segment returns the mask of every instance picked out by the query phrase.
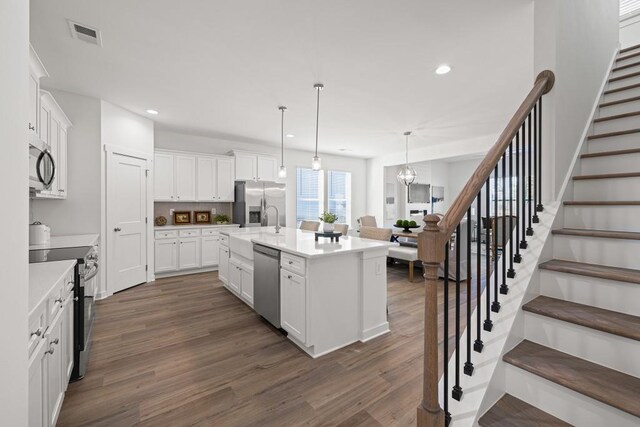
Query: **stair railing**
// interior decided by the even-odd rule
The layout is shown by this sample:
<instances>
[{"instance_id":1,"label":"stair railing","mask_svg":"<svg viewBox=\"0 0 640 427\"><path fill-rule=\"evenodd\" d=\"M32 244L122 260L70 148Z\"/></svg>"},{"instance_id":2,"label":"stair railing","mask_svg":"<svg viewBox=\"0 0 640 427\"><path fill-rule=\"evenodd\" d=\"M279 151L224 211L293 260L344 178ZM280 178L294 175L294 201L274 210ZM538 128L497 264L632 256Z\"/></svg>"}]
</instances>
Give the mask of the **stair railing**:
<instances>
[{"instance_id":1,"label":"stair railing","mask_svg":"<svg viewBox=\"0 0 640 427\"><path fill-rule=\"evenodd\" d=\"M487 154L443 217L433 214L424 217L426 225L418 237L418 255L423 264L425 283L425 312L423 394L422 401L417 410L417 426L441 426L450 424L451 416L448 410L449 394L453 399L460 400L464 392L460 385L460 374L473 375L472 351L483 352L483 332L489 333L493 327L491 313L501 311L500 296L508 294L507 278L515 278L514 264L522 261L521 250L528 248L527 237L534 234L532 224L539 222L537 213L542 211L542 97L554 87L555 75L547 69L538 75L532 88L496 142ZM443 346L443 409L440 405L438 394L439 373L438 316L438 289L443 286L444 303ZM455 368L453 373L453 385L450 389L449 357L455 350ZM450 318L453 313L453 349L449 348ZM472 233L475 229L475 263L472 264ZM476 317L472 319L472 293L476 295ZM460 354L460 339L466 339L466 354ZM462 321L467 325L466 336L461 336ZM439 270L443 272L443 282L439 280ZM487 289L482 302L482 289ZM466 303L462 304L463 290ZM454 301L450 304L450 292ZM475 216L476 225L471 226ZM497 256L500 248L502 256ZM462 365L461 357L466 359ZM493 290L491 280L493 272ZM455 286L450 290L450 283Z\"/></svg>"}]
</instances>

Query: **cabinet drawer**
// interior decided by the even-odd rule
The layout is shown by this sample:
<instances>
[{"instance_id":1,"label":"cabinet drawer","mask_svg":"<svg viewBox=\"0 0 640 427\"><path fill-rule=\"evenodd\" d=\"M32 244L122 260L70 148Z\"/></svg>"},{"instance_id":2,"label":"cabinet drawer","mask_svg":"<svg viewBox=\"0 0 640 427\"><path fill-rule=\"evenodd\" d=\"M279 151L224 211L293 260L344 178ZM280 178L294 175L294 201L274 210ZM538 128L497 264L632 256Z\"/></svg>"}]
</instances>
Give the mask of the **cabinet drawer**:
<instances>
[{"instance_id":1,"label":"cabinet drawer","mask_svg":"<svg viewBox=\"0 0 640 427\"><path fill-rule=\"evenodd\" d=\"M47 327L47 304L45 300L29 317L29 323L28 356L30 357L42 339Z\"/></svg>"},{"instance_id":2,"label":"cabinet drawer","mask_svg":"<svg viewBox=\"0 0 640 427\"><path fill-rule=\"evenodd\" d=\"M165 231L155 231L155 238L158 239L176 238L178 235L178 231L176 230L169 230Z\"/></svg>"},{"instance_id":3,"label":"cabinet drawer","mask_svg":"<svg viewBox=\"0 0 640 427\"><path fill-rule=\"evenodd\" d=\"M202 236L212 236L217 235L219 234L219 230L212 228L206 228L201 230L202 234Z\"/></svg>"},{"instance_id":4,"label":"cabinet drawer","mask_svg":"<svg viewBox=\"0 0 640 427\"><path fill-rule=\"evenodd\" d=\"M48 321L50 322L58 313L61 310L65 295L66 297L65 288L66 282L62 280L50 293L48 299L48 306L49 312Z\"/></svg>"},{"instance_id":5,"label":"cabinet drawer","mask_svg":"<svg viewBox=\"0 0 640 427\"><path fill-rule=\"evenodd\" d=\"M221 245L228 246L229 246L229 236L227 235L220 235L220 239L219 240Z\"/></svg>"},{"instance_id":6,"label":"cabinet drawer","mask_svg":"<svg viewBox=\"0 0 640 427\"><path fill-rule=\"evenodd\" d=\"M186 230L179 230L179 236L182 237L196 237L200 235L200 230L196 229L190 229Z\"/></svg>"},{"instance_id":7,"label":"cabinet drawer","mask_svg":"<svg viewBox=\"0 0 640 427\"><path fill-rule=\"evenodd\" d=\"M306 263L304 258L303 258L286 253L282 253L281 258L281 266L282 268L297 274L304 276L306 271Z\"/></svg>"}]
</instances>

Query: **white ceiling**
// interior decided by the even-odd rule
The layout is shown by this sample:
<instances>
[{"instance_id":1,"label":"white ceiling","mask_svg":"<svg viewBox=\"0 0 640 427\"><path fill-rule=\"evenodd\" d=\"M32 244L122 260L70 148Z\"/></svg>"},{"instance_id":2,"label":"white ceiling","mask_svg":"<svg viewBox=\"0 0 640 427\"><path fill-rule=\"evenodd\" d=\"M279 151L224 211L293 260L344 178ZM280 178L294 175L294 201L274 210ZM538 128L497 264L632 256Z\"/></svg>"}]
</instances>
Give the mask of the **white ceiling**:
<instances>
[{"instance_id":1,"label":"white ceiling","mask_svg":"<svg viewBox=\"0 0 640 427\"><path fill-rule=\"evenodd\" d=\"M286 132L296 136L284 142L294 149L313 150L315 126L315 82L326 84L321 96L320 131L320 151L368 158L404 149L403 130L414 130L411 145L423 147L499 133L533 82L532 0L399 0L250 0L234 1L188 0L31 0L31 41L51 75L43 85L101 98L144 116L146 108L158 109L157 127L212 137L276 145L280 138L279 105L287 105ZM67 18L102 31L102 48L71 38ZM436 76L433 71L441 63L450 63L454 70L446 76Z\"/></svg>"}]
</instances>

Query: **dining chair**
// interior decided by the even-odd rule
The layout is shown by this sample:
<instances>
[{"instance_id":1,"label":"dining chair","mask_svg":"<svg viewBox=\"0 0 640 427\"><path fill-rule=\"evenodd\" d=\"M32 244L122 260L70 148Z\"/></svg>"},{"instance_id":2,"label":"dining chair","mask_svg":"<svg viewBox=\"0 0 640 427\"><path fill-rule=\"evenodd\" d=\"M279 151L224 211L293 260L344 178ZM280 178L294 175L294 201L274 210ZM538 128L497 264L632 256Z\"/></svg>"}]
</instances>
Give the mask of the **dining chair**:
<instances>
[{"instance_id":1,"label":"dining chair","mask_svg":"<svg viewBox=\"0 0 640 427\"><path fill-rule=\"evenodd\" d=\"M361 226L359 237L366 239L385 241L390 242L392 234L392 230L388 228L381 228L366 226Z\"/></svg>"},{"instance_id":2,"label":"dining chair","mask_svg":"<svg viewBox=\"0 0 640 427\"><path fill-rule=\"evenodd\" d=\"M312 231L317 232L319 228L320 224L320 222L314 221L301 221L300 226L300 230Z\"/></svg>"},{"instance_id":3,"label":"dining chair","mask_svg":"<svg viewBox=\"0 0 640 427\"><path fill-rule=\"evenodd\" d=\"M366 215L359 218L358 221L361 227L377 227L377 222L375 216L370 215Z\"/></svg>"},{"instance_id":4,"label":"dining chair","mask_svg":"<svg viewBox=\"0 0 640 427\"><path fill-rule=\"evenodd\" d=\"M348 224L334 224L334 230L335 232L339 232L344 236L346 236L348 232L349 226Z\"/></svg>"},{"instance_id":5,"label":"dining chair","mask_svg":"<svg viewBox=\"0 0 640 427\"><path fill-rule=\"evenodd\" d=\"M509 244L508 243L518 222L516 216L499 216L491 219L492 239L491 246L492 244L492 253L494 257L497 256L497 250L504 250L502 242L504 234L505 244ZM503 217L505 224L505 228L503 228Z\"/></svg>"}]
</instances>

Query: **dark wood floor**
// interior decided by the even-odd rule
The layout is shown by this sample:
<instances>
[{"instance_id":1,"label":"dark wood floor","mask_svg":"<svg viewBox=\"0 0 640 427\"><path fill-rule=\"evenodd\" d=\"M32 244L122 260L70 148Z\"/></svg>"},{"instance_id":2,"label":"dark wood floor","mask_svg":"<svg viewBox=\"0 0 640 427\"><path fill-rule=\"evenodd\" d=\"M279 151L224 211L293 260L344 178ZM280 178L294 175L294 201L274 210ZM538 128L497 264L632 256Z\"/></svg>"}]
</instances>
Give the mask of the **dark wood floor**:
<instances>
[{"instance_id":1,"label":"dark wood floor","mask_svg":"<svg viewBox=\"0 0 640 427\"><path fill-rule=\"evenodd\" d=\"M366 343L357 343L317 359L312 359L258 317L253 311L224 289L215 272L160 280L122 292L98 303L93 347L86 378L69 386L58 424L62 426L123 426L138 425L161 426L272 426L323 425L403 426L415 424L415 412L421 396L422 376L424 283L420 280L410 284L406 279L406 266L393 266L388 272L389 317L391 332Z\"/></svg>"}]
</instances>

